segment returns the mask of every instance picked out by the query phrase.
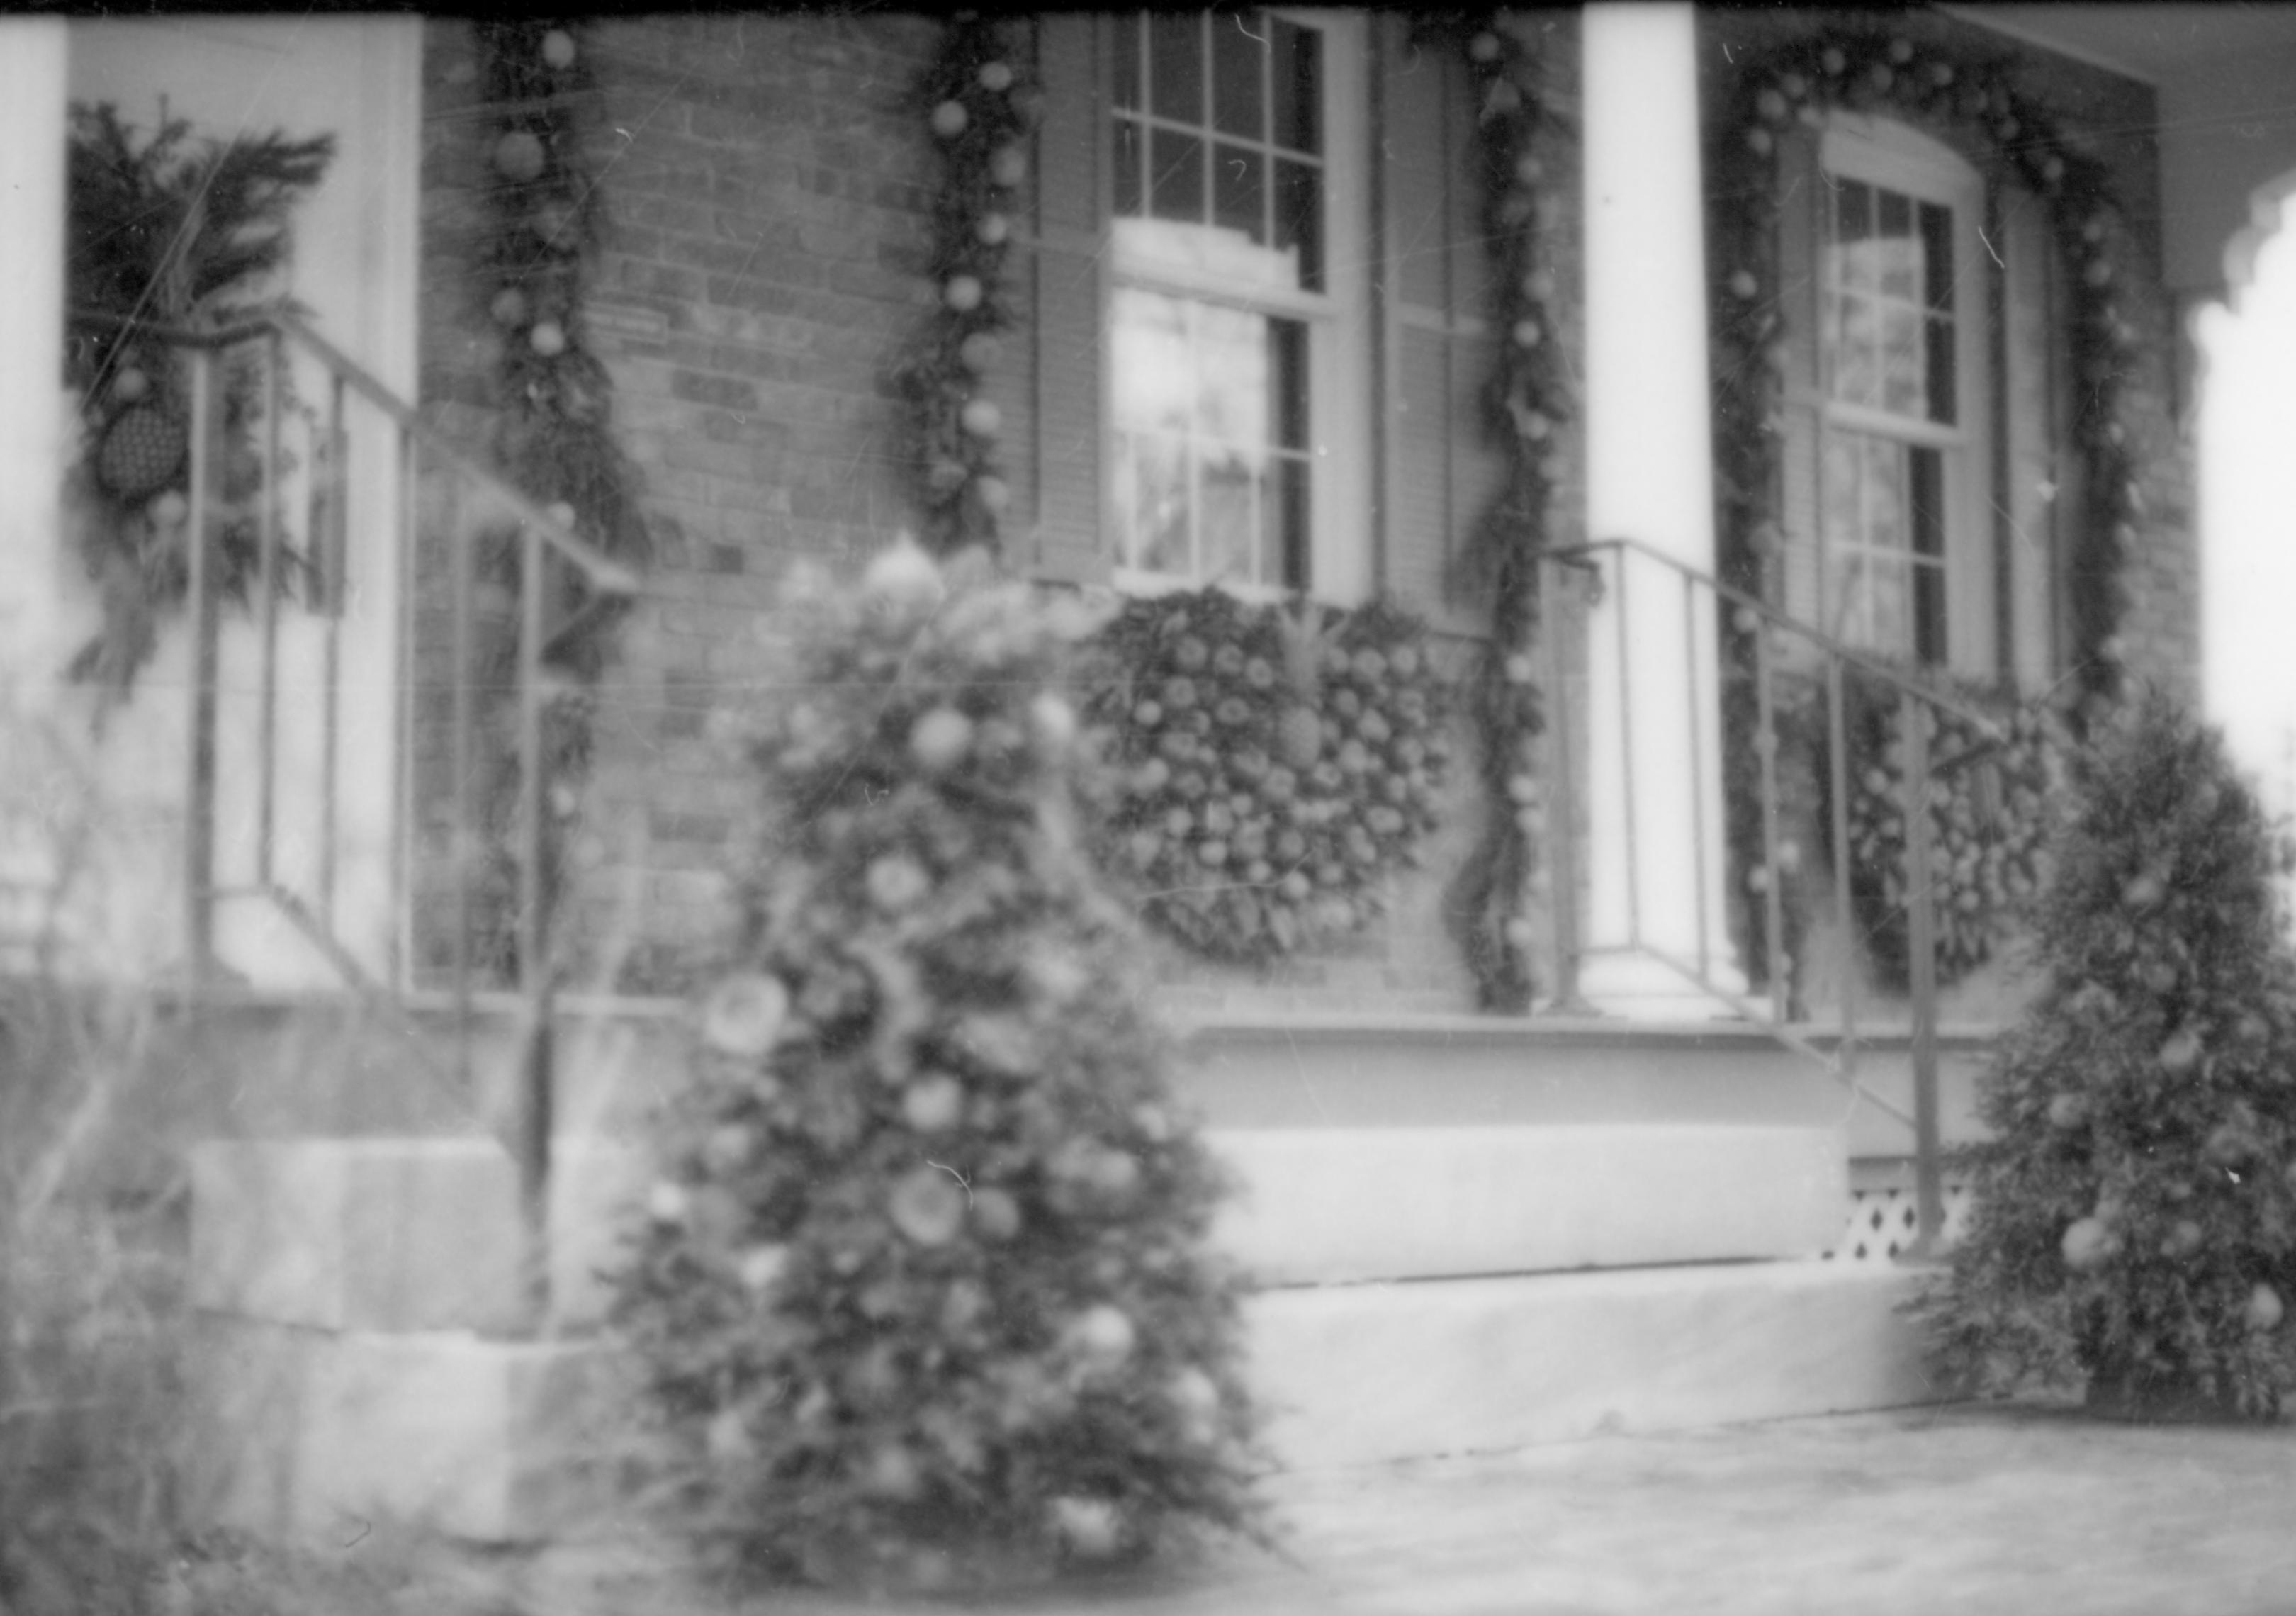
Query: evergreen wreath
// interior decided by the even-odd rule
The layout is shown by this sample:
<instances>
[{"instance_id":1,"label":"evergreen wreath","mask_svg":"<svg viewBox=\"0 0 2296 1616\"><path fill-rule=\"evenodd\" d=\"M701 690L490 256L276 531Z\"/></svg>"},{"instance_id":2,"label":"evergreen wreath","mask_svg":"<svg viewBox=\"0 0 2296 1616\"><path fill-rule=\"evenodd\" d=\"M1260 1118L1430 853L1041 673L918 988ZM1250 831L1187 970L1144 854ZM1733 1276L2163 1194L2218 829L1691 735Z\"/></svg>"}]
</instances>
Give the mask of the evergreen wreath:
<instances>
[{"instance_id":1,"label":"evergreen wreath","mask_svg":"<svg viewBox=\"0 0 2296 1616\"><path fill-rule=\"evenodd\" d=\"M1136 926L1086 858L1074 814L1090 751L1056 679L1076 623L1015 584L958 583L906 541L873 562L858 591L815 592L797 602L808 632L787 688L808 693L769 715L755 755L778 848L748 866L734 957L702 999L693 1079L660 1125L658 1171L619 1285L616 1314L676 1441L686 1522L738 1571L849 1584L945 1588L1140 1555L1205 1526L1259 1535L1252 1411L1242 1374L1238 1278L1204 1246L1223 1177L1168 1087L1172 1046L1152 1020Z\"/></svg>"},{"instance_id":2,"label":"evergreen wreath","mask_svg":"<svg viewBox=\"0 0 2296 1616\"><path fill-rule=\"evenodd\" d=\"M2124 381L2143 341L2122 306L2123 263L2134 256L2132 234L2114 197L2106 164L2079 150L2050 108L2016 88L2005 62L1974 58L1871 25L1838 25L1735 61L1733 95L1709 150L1711 305L1718 570L1723 582L1765 599L1782 554L1783 401L1791 353L1780 304L1781 139L1797 123L1816 128L1834 108L1906 118L1971 149L1997 178L2015 178L2044 202L2071 290L2067 330L2078 385L2074 436L2086 459L2085 525L2069 570L2079 726L2095 722L2123 693L2127 677L2120 625L2128 603L2126 563L2140 542L2146 505L2124 408ZM1752 693L1760 625L1755 613L1724 613L1726 816L1732 865L1758 894L1764 872L1757 750L1765 744ZM1758 988L1767 977L1767 905L1755 900L1741 908L1744 967ZM1789 900L1781 915L1786 953L1798 954L1807 920Z\"/></svg>"},{"instance_id":3,"label":"evergreen wreath","mask_svg":"<svg viewBox=\"0 0 2296 1616\"><path fill-rule=\"evenodd\" d=\"M1419 861L1418 841L1434 828L1449 749L1443 734L1448 700L1417 620L1382 602L1343 614L1304 600L1288 608L1248 603L1215 587L1127 601L1097 638L1086 718L1104 730L1119 784L1098 830L1103 863L1136 882L1147 919L1194 951L1225 961L1264 962L1359 928L1380 911L1388 873Z\"/></svg>"},{"instance_id":4,"label":"evergreen wreath","mask_svg":"<svg viewBox=\"0 0 2296 1616\"><path fill-rule=\"evenodd\" d=\"M1537 54L1504 11L1423 19L1415 37L1463 53L1475 85L1478 108L1475 161L1481 193L1482 234L1490 267L1491 326L1500 336L1482 395L1484 430L1506 453L1505 484L1471 534L1461 559L1460 587L1491 599L1491 633L1474 672L1469 702L1481 742L1478 770L1488 805L1483 835L1459 875L1453 921L1484 1009L1510 1014L1528 1011L1534 990L1532 904L1545 879L1538 855L1546 816L1534 751L1545 720L1531 660L1538 618L1540 553L1546 547L1551 498L1566 469L1556 435L1573 411L1554 313L1558 287L1549 235L1554 202L1542 193L1548 150L1567 130L1544 98Z\"/></svg>"},{"instance_id":5,"label":"evergreen wreath","mask_svg":"<svg viewBox=\"0 0 2296 1616\"><path fill-rule=\"evenodd\" d=\"M84 564L101 589L103 627L70 662L69 674L123 697L154 649L160 614L182 609L190 587L190 366L152 332L157 328L217 331L278 304L268 285L291 258L292 210L321 180L334 151L332 135L292 141L278 131L222 143L193 141L187 120L165 119L145 140L108 104L74 104L68 155L68 304L76 320L66 359L67 381L79 393L83 446L76 481L86 497L87 519L79 525ZM262 463L254 446L266 394L262 362L240 349L220 360L218 522L210 537L219 595L245 601L260 570Z\"/></svg>"},{"instance_id":6,"label":"evergreen wreath","mask_svg":"<svg viewBox=\"0 0 2296 1616\"><path fill-rule=\"evenodd\" d=\"M486 317L497 328L496 459L512 482L600 551L626 562L643 564L649 543L632 489L633 474L611 426L610 374L586 345L582 321L586 262L601 227L599 185L581 153L581 116L594 92L583 21L526 17L474 22L487 111L489 229L477 278ZM537 900L551 909L563 887L566 833L591 757L593 687L603 670L627 601L594 593L573 568L549 568L542 660L558 682L545 716L545 867L537 883ZM498 603L480 628L482 668L460 671L495 699L481 720L500 729L492 779L483 787L491 898L479 906L490 935L478 941L477 956L498 975L511 975L516 924L513 847L519 792L515 743L521 549L514 531L488 535L474 562L480 600Z\"/></svg>"},{"instance_id":7,"label":"evergreen wreath","mask_svg":"<svg viewBox=\"0 0 2296 1616\"><path fill-rule=\"evenodd\" d=\"M1945 1280L1922 1298L1932 1362L1946 1385L1996 1396L2030 1389L2084 1389L2091 1410L2121 1418L2273 1418L2296 1382L2296 1334L2285 1314L2296 1284L2296 972L2276 877L2287 869L2285 852L2214 735L2156 693L2116 712L2082 766L2079 803L2062 836L2037 935L2043 988L2003 1045L1979 1093L1989 1138L1971 1150L1974 1211Z\"/></svg>"},{"instance_id":8,"label":"evergreen wreath","mask_svg":"<svg viewBox=\"0 0 2296 1616\"><path fill-rule=\"evenodd\" d=\"M1015 323L1004 273L1028 161L1026 141L1033 123L1033 93L1026 83L1008 24L976 12L958 12L944 25L935 57L918 80L915 100L940 153L942 173L935 195L929 270L936 290L935 309L893 377L910 406L911 465L925 547L939 555L974 545L996 554L1011 494L996 459L1002 412L980 391L982 378L1000 360L1003 333Z\"/></svg>"},{"instance_id":9,"label":"evergreen wreath","mask_svg":"<svg viewBox=\"0 0 2296 1616\"><path fill-rule=\"evenodd\" d=\"M1940 984L1954 982L1988 961L2030 914L2049 877L2048 838L2063 775L2062 726L2046 702L2008 701L1987 688L1959 685L1953 693L1993 720L1995 734L1982 736L1961 716L1925 708L1928 754L1936 762L1986 746L1961 768L1931 776L1930 818L1936 972ZM1849 886L1859 928L1884 982L1901 988L1908 979L1903 709L1895 688L1852 669L1844 679ZM1823 761L1824 745L1823 702L1809 703L1797 716L1808 757ZM1817 767L1823 805L1832 774ZM1824 811L1817 822L1830 833L1832 815ZM1833 849L1834 868L1842 868L1841 849ZM1763 882L1749 882L1758 897Z\"/></svg>"}]
</instances>

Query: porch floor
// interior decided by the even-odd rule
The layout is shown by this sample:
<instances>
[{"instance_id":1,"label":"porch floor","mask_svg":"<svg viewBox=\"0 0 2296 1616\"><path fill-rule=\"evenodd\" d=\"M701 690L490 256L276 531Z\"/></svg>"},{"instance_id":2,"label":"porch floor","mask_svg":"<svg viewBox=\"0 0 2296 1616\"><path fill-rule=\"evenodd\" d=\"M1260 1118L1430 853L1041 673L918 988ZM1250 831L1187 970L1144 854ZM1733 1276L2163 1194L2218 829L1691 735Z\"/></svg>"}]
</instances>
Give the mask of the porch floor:
<instances>
[{"instance_id":1,"label":"porch floor","mask_svg":"<svg viewBox=\"0 0 2296 1616\"><path fill-rule=\"evenodd\" d=\"M865 1602L788 1592L735 1602L698 1590L668 1546L625 1532L513 1556L390 1543L387 1527L352 1552L390 1571L365 1589L381 1610L526 1612L539 1616L811 1616L992 1610L1024 1616L1321 1616L1329 1612L1420 1616L1562 1616L1566 1612L1861 1612L1861 1616L2128 1612L2132 1616L2281 1616L2296 1606L2296 1427L2209 1429L2113 1426L2049 1407L1961 1405L1660 1435L1604 1437L1511 1453L1277 1477L1270 1485L1291 1560L1238 1546L1216 1551L1200 1563L980 1604Z\"/></svg>"}]
</instances>

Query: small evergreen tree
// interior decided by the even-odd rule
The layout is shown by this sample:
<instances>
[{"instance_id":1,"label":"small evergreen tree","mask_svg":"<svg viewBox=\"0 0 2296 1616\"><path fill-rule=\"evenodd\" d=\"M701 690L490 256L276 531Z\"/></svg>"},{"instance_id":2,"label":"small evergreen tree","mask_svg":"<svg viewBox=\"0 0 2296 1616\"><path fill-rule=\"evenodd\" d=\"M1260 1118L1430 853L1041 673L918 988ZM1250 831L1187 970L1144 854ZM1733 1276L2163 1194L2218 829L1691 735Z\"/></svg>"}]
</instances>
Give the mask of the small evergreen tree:
<instances>
[{"instance_id":1,"label":"small evergreen tree","mask_svg":"<svg viewBox=\"0 0 2296 1616\"><path fill-rule=\"evenodd\" d=\"M1927 1300L1938 1365L1959 1382L1997 1395L2025 1387L2083 1385L2093 1410L2136 1417L2273 1417L2296 1372L2296 1342L2283 1322L2285 1299L2296 1294L2296 975L2272 878L2281 853L2252 796L2230 767L2217 737L2156 694L2113 722L2085 763L2077 808L2063 833L2038 923L2039 994L1999 1052L1980 1102L1992 1137L1972 1153L1975 1201L1970 1233L1953 1255L1948 1284Z\"/></svg>"},{"instance_id":2,"label":"small evergreen tree","mask_svg":"<svg viewBox=\"0 0 2296 1616\"><path fill-rule=\"evenodd\" d=\"M847 1582L946 1586L1145 1553L1199 1525L1254 1531L1250 1411L1240 1374L1237 1282L1202 1246L1221 1183L1167 1086L1168 1046L1144 1009L1140 936L1083 857L1074 817L1082 747L1070 706L1050 682L1065 632L1013 587L959 588L906 542L873 564L859 594L809 600L800 685L757 751L778 841L745 877L737 956L703 999L697 1070L664 1125L659 1172L619 1292L619 1313L692 1464L689 1499L705 1534L750 1571Z\"/></svg>"}]
</instances>

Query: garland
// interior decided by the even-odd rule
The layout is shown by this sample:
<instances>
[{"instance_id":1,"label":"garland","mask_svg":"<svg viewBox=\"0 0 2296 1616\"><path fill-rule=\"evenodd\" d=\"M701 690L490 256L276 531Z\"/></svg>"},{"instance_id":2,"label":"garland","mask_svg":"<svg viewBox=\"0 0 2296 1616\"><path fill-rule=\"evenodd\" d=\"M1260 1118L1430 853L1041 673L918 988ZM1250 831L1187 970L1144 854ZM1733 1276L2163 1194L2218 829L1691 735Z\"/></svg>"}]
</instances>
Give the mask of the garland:
<instances>
[{"instance_id":1,"label":"garland","mask_svg":"<svg viewBox=\"0 0 2296 1616\"><path fill-rule=\"evenodd\" d=\"M1250 605L1216 587L1127 602L1098 639L1103 667L1086 707L1121 783L1099 830L1103 865L1131 874L1144 890L1146 918L1191 948L1217 959L1259 963L1358 929L1381 910L1383 881L1395 866L1417 863L1419 840L1433 828L1449 751L1441 733L1447 702L1418 621L1382 603L1340 616L1306 601L1291 609Z\"/></svg>"},{"instance_id":2,"label":"garland","mask_svg":"<svg viewBox=\"0 0 2296 1616\"><path fill-rule=\"evenodd\" d=\"M2124 410L2124 383L2141 341L2121 305L2121 264L2134 250L2104 164L2078 149L2051 110L2012 86L2009 67L1869 27L1842 26L1737 58L1732 98L1709 153L1718 573L1725 582L1764 598L1784 546L1778 504L1784 449L1783 391L1792 357L1778 291L1792 267L1780 265L1781 141L1796 123L1816 128L1835 108L1904 118L1973 148L1995 175L2015 179L2043 201L2072 287L2069 327L2079 398L2073 434L2086 458L2085 524L2069 576L2080 725L2092 725L2125 691L2126 673L2120 625L2129 601L2123 572L2146 509ZM1726 741L1728 837L1733 864L1757 894L1766 882L1759 792L1759 722L1752 693L1759 623L1751 613L1724 614ZM1767 977L1767 906L1758 900L1741 906L1745 965L1758 991ZM1799 952L1805 919L1790 902L1782 906L1783 944L1790 957Z\"/></svg>"},{"instance_id":3,"label":"garland","mask_svg":"<svg viewBox=\"0 0 2296 1616\"><path fill-rule=\"evenodd\" d=\"M73 105L69 159L69 307L108 322L73 332L66 377L78 392L84 443L78 481L90 509L78 531L84 563L102 591L103 628L75 657L67 672L123 697L155 648L160 614L180 610L189 590L190 376L177 353L147 335L152 325L219 329L271 305L253 295L290 260L291 210L321 180L334 151L332 135L293 142L277 131L186 152L190 123L167 119L141 144L110 104ZM219 495L224 512L212 539L219 594L244 601L260 575L262 464L254 443L264 405L263 367L237 349L221 360Z\"/></svg>"},{"instance_id":4,"label":"garland","mask_svg":"<svg viewBox=\"0 0 2296 1616\"><path fill-rule=\"evenodd\" d=\"M1545 721L1531 660L1538 611L1539 555L1547 545L1550 498L1567 469L1555 436L1572 407L1555 335L1556 277L1547 243L1555 202L1540 190L1546 176L1541 145L1562 133L1562 122L1542 99L1538 59L1501 11L1422 21L1414 37L1459 49L1474 80L1479 111L1475 161L1481 189L1481 226L1490 268L1492 327L1502 333L1482 394L1485 431L1508 455L1505 486L1471 534L1462 561L1461 585L1491 600L1491 635L1474 672L1469 704L1481 742L1478 772L1488 807L1482 837L1461 872L1453 920L1484 1009L1515 1014L1529 1010L1533 990L1531 904L1539 882L1538 839L1546 824L1534 750Z\"/></svg>"},{"instance_id":5,"label":"garland","mask_svg":"<svg viewBox=\"0 0 2296 1616\"><path fill-rule=\"evenodd\" d=\"M1033 123L1034 94L1024 85L1004 24L975 12L960 12L944 26L936 56L917 82L916 101L942 154L942 176L936 192L929 272L938 291L935 308L908 357L895 368L895 382L909 404L915 502L922 514L922 542L930 552L942 555L972 545L996 554L1011 495L996 455L1003 422L997 405L981 395L982 379L1002 357L1002 335L1015 321L1004 277L1019 187L1028 173L1025 141Z\"/></svg>"},{"instance_id":6,"label":"garland","mask_svg":"<svg viewBox=\"0 0 2296 1616\"><path fill-rule=\"evenodd\" d=\"M1781 137L1796 122L1816 127L1835 108L1906 118L1978 148L1997 175L2016 179L2044 201L2061 254L2072 271L2070 327L2079 396L2073 433L2087 459L2086 523L2070 575L2077 675L2090 718L2126 686L2125 648L2118 629L2128 603L2123 571L2147 510L2124 411L2125 381L2142 340L2122 308L2122 264L2135 250L2104 164L2078 149L2050 110L2011 86L2008 68L1872 29L1834 28L1740 61L1722 136L1711 152L1717 264L1713 299L1720 567L1725 581L1759 594L1783 544L1776 504L1784 444L1779 428L1784 372L1790 361L1777 291L1787 268L1778 264ZM1735 622L1726 630L1734 667L1751 670L1751 628Z\"/></svg>"},{"instance_id":7,"label":"garland","mask_svg":"<svg viewBox=\"0 0 2296 1616\"><path fill-rule=\"evenodd\" d=\"M500 407L494 454L512 480L598 549L626 562L643 562L649 547L627 463L611 428L610 374L586 345L582 322L586 259L601 226L598 180L582 160L578 111L594 89L579 21L522 18L475 22L482 91L492 117L490 238L480 256L486 314L501 333L496 376ZM551 814L537 900L551 907L564 886L563 846L592 751L592 687L603 670L625 603L594 595L573 568L550 569L545 666L562 677L545 718L544 757ZM500 932L490 950L497 969L506 968L515 923L512 845L518 794L514 751L503 746L486 791L496 901L485 906ZM513 721L518 627L512 604L483 628L485 668L462 671L496 698L492 722ZM512 532L489 535L477 559L480 601L516 602L521 549Z\"/></svg>"}]
</instances>

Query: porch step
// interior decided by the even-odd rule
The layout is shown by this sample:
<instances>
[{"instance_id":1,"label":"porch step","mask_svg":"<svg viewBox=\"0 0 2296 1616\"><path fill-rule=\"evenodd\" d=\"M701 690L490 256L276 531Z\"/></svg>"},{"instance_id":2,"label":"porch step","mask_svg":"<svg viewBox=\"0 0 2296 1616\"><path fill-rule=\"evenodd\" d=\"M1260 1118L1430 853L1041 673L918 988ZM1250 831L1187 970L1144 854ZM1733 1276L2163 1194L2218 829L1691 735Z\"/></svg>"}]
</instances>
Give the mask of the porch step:
<instances>
[{"instance_id":1,"label":"porch step","mask_svg":"<svg viewBox=\"0 0 2296 1616\"><path fill-rule=\"evenodd\" d=\"M1651 1431L1917 1404L1937 1396L1923 1375L1916 1328L1896 1310L1917 1283L1914 1273L1808 1261L1737 1264L1275 1291L1249 1303L1253 1385L1270 1415L1268 1440L1286 1469L1323 1468L1529 1446L1609 1431Z\"/></svg>"},{"instance_id":2,"label":"porch step","mask_svg":"<svg viewBox=\"0 0 2296 1616\"><path fill-rule=\"evenodd\" d=\"M1849 1195L1840 1131L1790 1125L1589 1126L1215 1130L1208 1138L1243 1187L1215 1223L1215 1241L1267 1285L1533 1272L1738 1259L1817 1256L1838 1239ZM193 1151L193 1304L212 1313L332 1330L510 1332L516 1327L521 1235L513 1164L493 1141L465 1138L215 1142ZM610 1141L562 1139L552 1188L552 1284L561 1326L580 1328L603 1318L623 1218L644 1169L636 1152Z\"/></svg>"}]
</instances>

